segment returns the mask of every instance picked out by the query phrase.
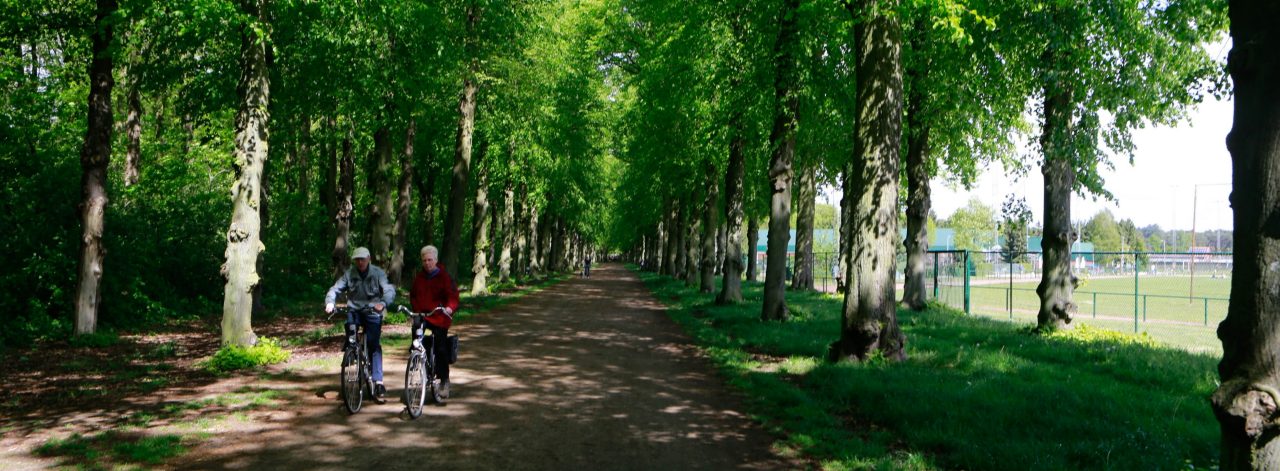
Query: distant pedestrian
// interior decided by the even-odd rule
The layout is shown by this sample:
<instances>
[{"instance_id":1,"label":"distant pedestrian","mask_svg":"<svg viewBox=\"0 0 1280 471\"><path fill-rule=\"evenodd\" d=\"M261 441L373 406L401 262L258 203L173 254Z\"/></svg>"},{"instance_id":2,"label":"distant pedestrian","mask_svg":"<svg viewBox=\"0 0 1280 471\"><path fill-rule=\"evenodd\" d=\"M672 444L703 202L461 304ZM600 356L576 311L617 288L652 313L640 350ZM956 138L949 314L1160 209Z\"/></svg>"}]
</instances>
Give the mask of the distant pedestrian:
<instances>
[{"instance_id":1,"label":"distant pedestrian","mask_svg":"<svg viewBox=\"0 0 1280 471\"><path fill-rule=\"evenodd\" d=\"M590 277L591 259L592 257L588 256L584 258L583 271L583 275L586 279Z\"/></svg>"}]
</instances>

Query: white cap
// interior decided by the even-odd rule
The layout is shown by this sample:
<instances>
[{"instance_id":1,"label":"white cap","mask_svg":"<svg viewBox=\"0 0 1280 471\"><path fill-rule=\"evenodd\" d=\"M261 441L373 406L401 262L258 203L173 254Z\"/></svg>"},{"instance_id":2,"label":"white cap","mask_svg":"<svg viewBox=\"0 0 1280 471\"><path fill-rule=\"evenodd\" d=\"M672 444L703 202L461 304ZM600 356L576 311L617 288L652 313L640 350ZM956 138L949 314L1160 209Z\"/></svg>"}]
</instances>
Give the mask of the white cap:
<instances>
[{"instance_id":1,"label":"white cap","mask_svg":"<svg viewBox=\"0 0 1280 471\"><path fill-rule=\"evenodd\" d=\"M351 258L354 259L364 258L366 259L370 258L370 253L368 249L364 247L357 247L353 252Z\"/></svg>"}]
</instances>

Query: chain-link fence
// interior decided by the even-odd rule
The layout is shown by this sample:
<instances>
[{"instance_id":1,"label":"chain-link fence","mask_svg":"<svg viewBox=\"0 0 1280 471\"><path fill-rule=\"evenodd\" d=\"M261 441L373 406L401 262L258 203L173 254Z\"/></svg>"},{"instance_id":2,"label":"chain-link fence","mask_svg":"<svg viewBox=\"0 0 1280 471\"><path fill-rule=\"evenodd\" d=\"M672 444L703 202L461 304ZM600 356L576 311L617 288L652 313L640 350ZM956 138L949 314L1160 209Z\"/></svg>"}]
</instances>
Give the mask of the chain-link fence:
<instances>
[{"instance_id":1,"label":"chain-link fence","mask_svg":"<svg viewBox=\"0 0 1280 471\"><path fill-rule=\"evenodd\" d=\"M1072 296L1077 309L1073 320L1100 328L1133 333L1146 333L1159 342L1197 352L1220 353L1221 345L1215 334L1217 324L1225 317L1229 300L1232 257L1230 253L1172 253L1083 252L1072 254L1073 273L1080 281ZM1036 289L1041 279L1043 263L1040 252L1006 254L998 252L929 251L926 258L926 288L930 298L971 314L1022 323L1035 323L1040 304ZM837 252L819 252L810 260L816 290L835 293L843 284ZM897 293L901 297L905 256L900 253L897 265ZM795 257L789 253L786 272L788 285L795 272ZM763 281L766 264L763 254L758 254L758 281Z\"/></svg>"}]
</instances>

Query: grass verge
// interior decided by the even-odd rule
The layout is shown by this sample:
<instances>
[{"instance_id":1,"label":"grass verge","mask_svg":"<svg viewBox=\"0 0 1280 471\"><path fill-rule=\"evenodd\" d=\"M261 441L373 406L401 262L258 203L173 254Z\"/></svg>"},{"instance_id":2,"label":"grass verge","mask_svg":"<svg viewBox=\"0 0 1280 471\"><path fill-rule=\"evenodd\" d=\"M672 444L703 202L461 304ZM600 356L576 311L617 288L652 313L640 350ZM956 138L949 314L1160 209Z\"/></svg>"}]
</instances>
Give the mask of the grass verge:
<instances>
[{"instance_id":1,"label":"grass verge","mask_svg":"<svg viewBox=\"0 0 1280 471\"><path fill-rule=\"evenodd\" d=\"M810 292L788 292L787 301L794 317L784 324L758 321L762 295L759 283L744 284L744 304L715 307L713 294L700 294L680 281L643 272L639 276L682 326L748 398L748 410L767 427L784 437L781 447L819 460L826 469L1198 469L1216 467L1219 429L1206 401L1216 385L1214 357L1157 346L1142 337L1088 332L1072 335L1037 336L1015 325L974 317L937 305L923 312L899 311L899 321L906 333L909 359L898 364L876 359L862 364L831 364L824 361L827 344L839 337L841 298Z\"/></svg>"}]
</instances>

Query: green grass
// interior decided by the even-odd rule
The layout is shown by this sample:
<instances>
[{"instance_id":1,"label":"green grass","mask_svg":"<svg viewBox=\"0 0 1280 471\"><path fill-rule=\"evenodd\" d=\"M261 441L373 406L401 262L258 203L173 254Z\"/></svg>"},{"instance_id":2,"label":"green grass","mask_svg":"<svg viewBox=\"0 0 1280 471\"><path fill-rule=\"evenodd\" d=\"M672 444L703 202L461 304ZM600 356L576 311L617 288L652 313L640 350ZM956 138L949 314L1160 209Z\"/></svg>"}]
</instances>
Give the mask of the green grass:
<instances>
[{"instance_id":1,"label":"green grass","mask_svg":"<svg viewBox=\"0 0 1280 471\"><path fill-rule=\"evenodd\" d=\"M206 370L216 373L223 373L284 362L290 357L290 352L282 347L279 341L268 337L261 337L255 345L248 347L233 345L224 346L202 364Z\"/></svg>"},{"instance_id":2,"label":"green grass","mask_svg":"<svg viewBox=\"0 0 1280 471\"><path fill-rule=\"evenodd\" d=\"M1216 337L1215 328L1226 316L1230 286L1230 279L1197 275L1193 289L1190 277L1169 277L1141 276L1138 281L1138 296L1134 296L1134 281L1132 277L1084 279L1072 297L1077 305L1076 320L1097 327L1128 332L1135 332L1145 332L1158 341L1194 352L1221 354L1221 343ZM1015 280L1013 284L1012 314L1008 302L1009 285L1006 281L996 284L977 284L988 279L975 279L971 289L971 310L973 314L1025 323L1034 323L1040 302L1035 291L1038 281ZM960 280L946 279L939 290L940 298L952 307L963 308L963 288Z\"/></svg>"},{"instance_id":3,"label":"green grass","mask_svg":"<svg viewBox=\"0 0 1280 471\"><path fill-rule=\"evenodd\" d=\"M908 361L892 363L877 359L861 364L823 362L827 345L839 336L841 301L836 296L788 291L787 300L796 318L784 323L759 322L760 284L746 283L743 305L713 306L713 295L699 294L676 280L640 273L654 294L670 307L669 314L687 330L748 399L749 411L768 427L785 437L780 446L814 457L831 469L1180 469L1216 467L1219 428L1205 400L1216 386L1215 358L1157 346L1149 339L1091 329L1045 337L1032 334L1023 326L963 314L937 304L924 312L899 311L899 320L907 337Z\"/></svg>"},{"instance_id":4,"label":"green grass","mask_svg":"<svg viewBox=\"0 0 1280 471\"><path fill-rule=\"evenodd\" d=\"M183 443L182 437L175 435L140 435L126 434L109 431L89 436L74 434L66 438L49 440L36 449L36 454L48 457L59 457L65 459L67 464L75 464L90 469L112 469L121 468L128 464L157 465L187 452L188 448Z\"/></svg>"}]
</instances>

